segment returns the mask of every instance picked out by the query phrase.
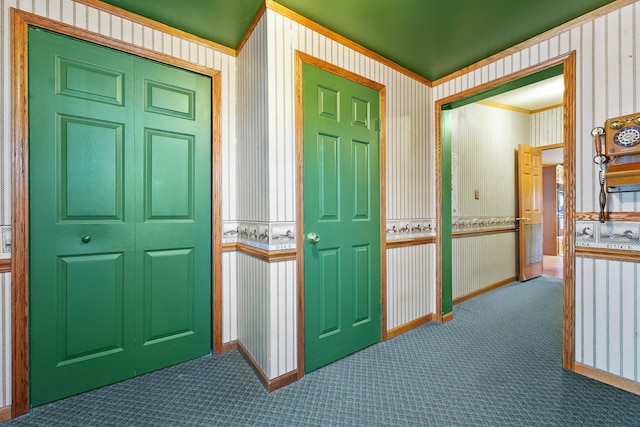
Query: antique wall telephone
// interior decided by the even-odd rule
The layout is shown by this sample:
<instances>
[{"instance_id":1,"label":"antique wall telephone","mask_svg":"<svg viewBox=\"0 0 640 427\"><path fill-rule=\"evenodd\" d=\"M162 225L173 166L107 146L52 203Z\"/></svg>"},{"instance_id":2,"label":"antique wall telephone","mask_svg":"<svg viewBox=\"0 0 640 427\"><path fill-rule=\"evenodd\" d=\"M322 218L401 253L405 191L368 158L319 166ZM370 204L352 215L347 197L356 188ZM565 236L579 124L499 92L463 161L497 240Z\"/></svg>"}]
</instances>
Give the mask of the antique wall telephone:
<instances>
[{"instance_id":1,"label":"antique wall telephone","mask_svg":"<svg viewBox=\"0 0 640 427\"><path fill-rule=\"evenodd\" d=\"M600 188L600 222L605 222L606 193L634 191L640 191L640 113L607 119L604 127L595 127L591 133L594 139L595 151L594 163L600 166L599 178ZM604 152L603 149L603 138L604 140Z\"/></svg>"}]
</instances>

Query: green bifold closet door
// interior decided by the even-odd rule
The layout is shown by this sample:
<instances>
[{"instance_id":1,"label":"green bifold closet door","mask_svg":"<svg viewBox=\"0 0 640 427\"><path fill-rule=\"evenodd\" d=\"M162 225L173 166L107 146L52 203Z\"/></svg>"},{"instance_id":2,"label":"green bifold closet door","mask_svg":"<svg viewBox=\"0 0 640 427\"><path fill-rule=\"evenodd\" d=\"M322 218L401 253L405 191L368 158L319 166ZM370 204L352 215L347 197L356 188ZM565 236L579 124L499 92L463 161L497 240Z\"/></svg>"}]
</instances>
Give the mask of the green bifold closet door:
<instances>
[{"instance_id":1,"label":"green bifold closet door","mask_svg":"<svg viewBox=\"0 0 640 427\"><path fill-rule=\"evenodd\" d=\"M211 353L211 78L47 31L29 28L29 182L30 402L34 406Z\"/></svg>"}]
</instances>

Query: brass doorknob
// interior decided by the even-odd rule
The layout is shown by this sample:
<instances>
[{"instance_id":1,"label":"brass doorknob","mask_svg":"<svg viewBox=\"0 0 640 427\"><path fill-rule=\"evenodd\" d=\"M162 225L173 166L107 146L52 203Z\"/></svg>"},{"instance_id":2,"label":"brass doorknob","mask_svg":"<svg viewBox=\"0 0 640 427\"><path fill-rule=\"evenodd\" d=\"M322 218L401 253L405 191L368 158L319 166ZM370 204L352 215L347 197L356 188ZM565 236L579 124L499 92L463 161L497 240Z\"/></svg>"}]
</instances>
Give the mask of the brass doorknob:
<instances>
[{"instance_id":1,"label":"brass doorknob","mask_svg":"<svg viewBox=\"0 0 640 427\"><path fill-rule=\"evenodd\" d=\"M317 244L320 240L320 236L317 233L313 232L309 232L307 236L308 241L313 244Z\"/></svg>"},{"instance_id":2,"label":"brass doorknob","mask_svg":"<svg viewBox=\"0 0 640 427\"><path fill-rule=\"evenodd\" d=\"M86 244L90 242L91 241L91 237L89 235L85 235L81 237L81 241Z\"/></svg>"}]
</instances>

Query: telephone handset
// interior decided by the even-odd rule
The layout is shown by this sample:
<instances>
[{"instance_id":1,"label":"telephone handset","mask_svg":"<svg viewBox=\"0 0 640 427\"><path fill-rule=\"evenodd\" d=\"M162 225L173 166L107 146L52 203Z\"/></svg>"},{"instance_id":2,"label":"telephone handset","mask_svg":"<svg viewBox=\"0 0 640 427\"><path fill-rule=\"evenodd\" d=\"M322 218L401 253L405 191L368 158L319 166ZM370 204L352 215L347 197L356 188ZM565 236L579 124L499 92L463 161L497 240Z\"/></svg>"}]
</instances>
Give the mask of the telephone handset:
<instances>
[{"instance_id":1,"label":"telephone handset","mask_svg":"<svg viewBox=\"0 0 640 427\"><path fill-rule=\"evenodd\" d=\"M600 197L600 222L604 222L604 211L606 203L606 197L605 190L610 193L632 191L640 191L640 113L617 117L606 120L604 127L595 127L591 133L594 139L595 151L594 163L600 166L600 184L601 188ZM603 135L604 137L604 152L603 149Z\"/></svg>"}]
</instances>

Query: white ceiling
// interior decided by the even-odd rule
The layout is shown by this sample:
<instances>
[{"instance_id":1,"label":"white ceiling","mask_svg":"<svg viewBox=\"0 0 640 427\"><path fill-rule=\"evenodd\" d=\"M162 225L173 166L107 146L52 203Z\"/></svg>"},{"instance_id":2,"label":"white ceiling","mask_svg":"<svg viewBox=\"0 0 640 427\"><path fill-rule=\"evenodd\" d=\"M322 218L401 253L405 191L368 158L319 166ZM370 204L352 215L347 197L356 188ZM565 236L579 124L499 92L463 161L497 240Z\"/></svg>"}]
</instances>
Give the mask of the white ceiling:
<instances>
[{"instance_id":1,"label":"white ceiling","mask_svg":"<svg viewBox=\"0 0 640 427\"><path fill-rule=\"evenodd\" d=\"M564 86L563 76L561 75L555 77L525 86L521 88L483 100L509 107L514 107L532 112L563 104ZM543 150L542 155L542 163L547 165L550 164L563 164L563 148L550 149Z\"/></svg>"},{"instance_id":2,"label":"white ceiling","mask_svg":"<svg viewBox=\"0 0 640 427\"><path fill-rule=\"evenodd\" d=\"M564 84L562 74L527 86L486 99L486 101L489 101L507 106L514 107L530 111L534 111L561 104L563 103Z\"/></svg>"}]
</instances>

